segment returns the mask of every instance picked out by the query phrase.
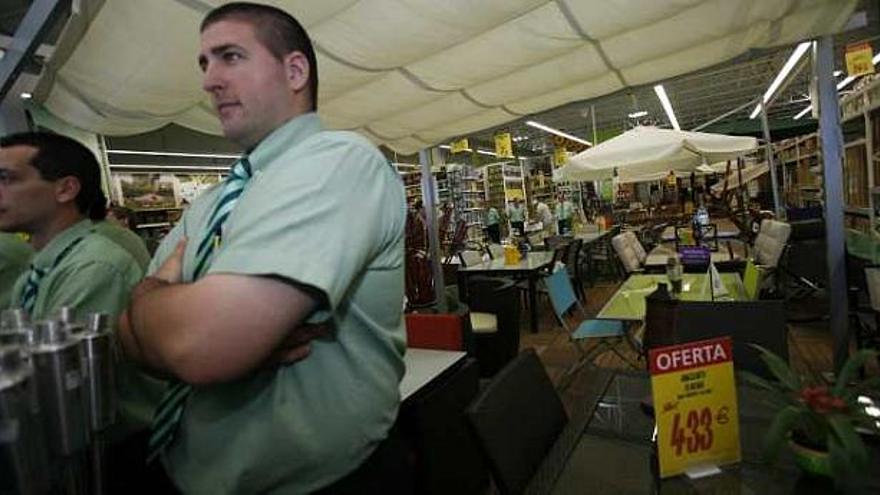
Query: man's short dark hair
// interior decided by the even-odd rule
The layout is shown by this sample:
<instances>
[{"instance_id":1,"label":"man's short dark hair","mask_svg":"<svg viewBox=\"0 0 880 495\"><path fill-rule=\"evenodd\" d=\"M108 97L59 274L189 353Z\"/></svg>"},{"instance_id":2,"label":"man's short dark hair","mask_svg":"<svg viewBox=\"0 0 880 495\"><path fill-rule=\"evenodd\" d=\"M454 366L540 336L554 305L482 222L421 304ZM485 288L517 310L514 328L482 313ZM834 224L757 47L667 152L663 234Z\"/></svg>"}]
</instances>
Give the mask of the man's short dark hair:
<instances>
[{"instance_id":1,"label":"man's short dark hair","mask_svg":"<svg viewBox=\"0 0 880 495\"><path fill-rule=\"evenodd\" d=\"M37 150L30 163L44 180L51 181L70 176L74 177L80 182L80 191L75 199L78 211L93 220L103 220L106 216L106 198L101 187L101 173L100 166L93 153L85 146L72 138L47 132L26 132L13 134L0 138L0 147L29 146Z\"/></svg>"},{"instance_id":2,"label":"man's short dark hair","mask_svg":"<svg viewBox=\"0 0 880 495\"><path fill-rule=\"evenodd\" d=\"M208 13L201 23L200 32L202 32L214 23L225 20L237 20L249 23L254 29L258 40L279 60L294 51L299 51L304 54L309 64L309 76L308 85L311 98L311 111L317 111L318 85L318 71L315 53L312 43L307 33L299 21L285 11L271 6L247 2L232 2L216 8Z\"/></svg>"}]
</instances>

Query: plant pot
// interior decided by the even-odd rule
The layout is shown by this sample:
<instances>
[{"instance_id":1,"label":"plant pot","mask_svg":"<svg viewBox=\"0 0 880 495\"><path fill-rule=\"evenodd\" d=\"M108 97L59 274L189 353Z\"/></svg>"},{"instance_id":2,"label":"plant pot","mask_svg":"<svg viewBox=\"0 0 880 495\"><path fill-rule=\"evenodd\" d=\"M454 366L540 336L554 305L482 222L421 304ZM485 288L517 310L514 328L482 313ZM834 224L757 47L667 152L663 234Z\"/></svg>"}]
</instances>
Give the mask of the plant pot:
<instances>
[{"instance_id":1,"label":"plant pot","mask_svg":"<svg viewBox=\"0 0 880 495\"><path fill-rule=\"evenodd\" d=\"M794 440L790 440L789 444L795 460L796 464L808 475L832 478L832 473L829 453L826 451L818 450L802 445Z\"/></svg>"}]
</instances>

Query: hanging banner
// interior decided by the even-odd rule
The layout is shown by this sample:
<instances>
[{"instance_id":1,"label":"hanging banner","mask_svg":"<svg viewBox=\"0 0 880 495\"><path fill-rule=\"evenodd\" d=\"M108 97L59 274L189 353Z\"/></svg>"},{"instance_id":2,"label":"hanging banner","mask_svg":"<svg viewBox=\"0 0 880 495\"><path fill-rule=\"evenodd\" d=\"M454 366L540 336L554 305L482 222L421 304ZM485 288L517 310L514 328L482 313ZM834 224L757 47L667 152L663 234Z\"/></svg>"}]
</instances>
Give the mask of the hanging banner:
<instances>
[{"instance_id":1,"label":"hanging banner","mask_svg":"<svg viewBox=\"0 0 880 495\"><path fill-rule=\"evenodd\" d=\"M729 337L711 339L649 350L649 358L655 419L657 427L657 445L661 479L674 476L690 469L710 465L720 465L739 462L741 458L739 432L737 398L733 371L732 342Z\"/></svg>"},{"instance_id":2,"label":"hanging banner","mask_svg":"<svg viewBox=\"0 0 880 495\"><path fill-rule=\"evenodd\" d=\"M513 158L512 141L510 133L503 133L495 136L495 152L499 158Z\"/></svg>"},{"instance_id":3,"label":"hanging banner","mask_svg":"<svg viewBox=\"0 0 880 495\"><path fill-rule=\"evenodd\" d=\"M462 138L461 140L453 141L450 145L450 152L454 154L461 152L465 152L469 150L469 144L467 138Z\"/></svg>"},{"instance_id":4,"label":"hanging banner","mask_svg":"<svg viewBox=\"0 0 880 495\"><path fill-rule=\"evenodd\" d=\"M557 167L561 167L567 163L567 152L565 147L557 146L554 152L554 161Z\"/></svg>"},{"instance_id":5,"label":"hanging banner","mask_svg":"<svg viewBox=\"0 0 880 495\"><path fill-rule=\"evenodd\" d=\"M873 55L872 48L869 42L858 43L847 45L845 55L848 76L854 77L875 73L872 59Z\"/></svg>"}]
</instances>

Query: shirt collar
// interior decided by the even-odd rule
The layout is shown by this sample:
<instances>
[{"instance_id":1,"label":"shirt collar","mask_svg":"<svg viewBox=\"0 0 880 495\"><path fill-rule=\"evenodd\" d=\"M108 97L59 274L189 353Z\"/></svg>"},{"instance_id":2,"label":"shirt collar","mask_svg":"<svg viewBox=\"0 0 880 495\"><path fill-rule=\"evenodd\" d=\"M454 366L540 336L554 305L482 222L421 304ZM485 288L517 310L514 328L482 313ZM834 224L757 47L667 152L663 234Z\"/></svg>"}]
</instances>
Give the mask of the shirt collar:
<instances>
[{"instance_id":1,"label":"shirt collar","mask_svg":"<svg viewBox=\"0 0 880 495\"><path fill-rule=\"evenodd\" d=\"M58 234L36 254L33 260L34 266L45 269L51 267L57 257L72 243L88 233L92 230L93 226L92 222L88 218L74 224Z\"/></svg>"},{"instance_id":2,"label":"shirt collar","mask_svg":"<svg viewBox=\"0 0 880 495\"><path fill-rule=\"evenodd\" d=\"M293 118L277 128L261 141L248 156L252 172L260 170L296 143L301 141L322 130L323 126L317 114L312 111Z\"/></svg>"}]
</instances>

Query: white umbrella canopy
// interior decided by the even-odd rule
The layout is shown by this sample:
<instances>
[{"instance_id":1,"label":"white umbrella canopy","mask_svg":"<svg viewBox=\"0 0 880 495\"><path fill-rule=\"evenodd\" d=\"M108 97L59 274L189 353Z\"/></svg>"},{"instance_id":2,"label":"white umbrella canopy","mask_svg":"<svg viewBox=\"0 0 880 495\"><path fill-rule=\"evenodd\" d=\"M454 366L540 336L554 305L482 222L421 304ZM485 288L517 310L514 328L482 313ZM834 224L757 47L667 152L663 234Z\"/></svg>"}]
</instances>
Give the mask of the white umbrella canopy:
<instances>
[{"instance_id":1,"label":"white umbrella canopy","mask_svg":"<svg viewBox=\"0 0 880 495\"><path fill-rule=\"evenodd\" d=\"M574 156L557 174L558 179L571 181L598 180L613 177L615 167L620 182L634 182L659 177L672 171L678 173L690 173L702 165L731 160L757 149L757 138L663 129L646 126L640 126Z\"/></svg>"}]
</instances>

